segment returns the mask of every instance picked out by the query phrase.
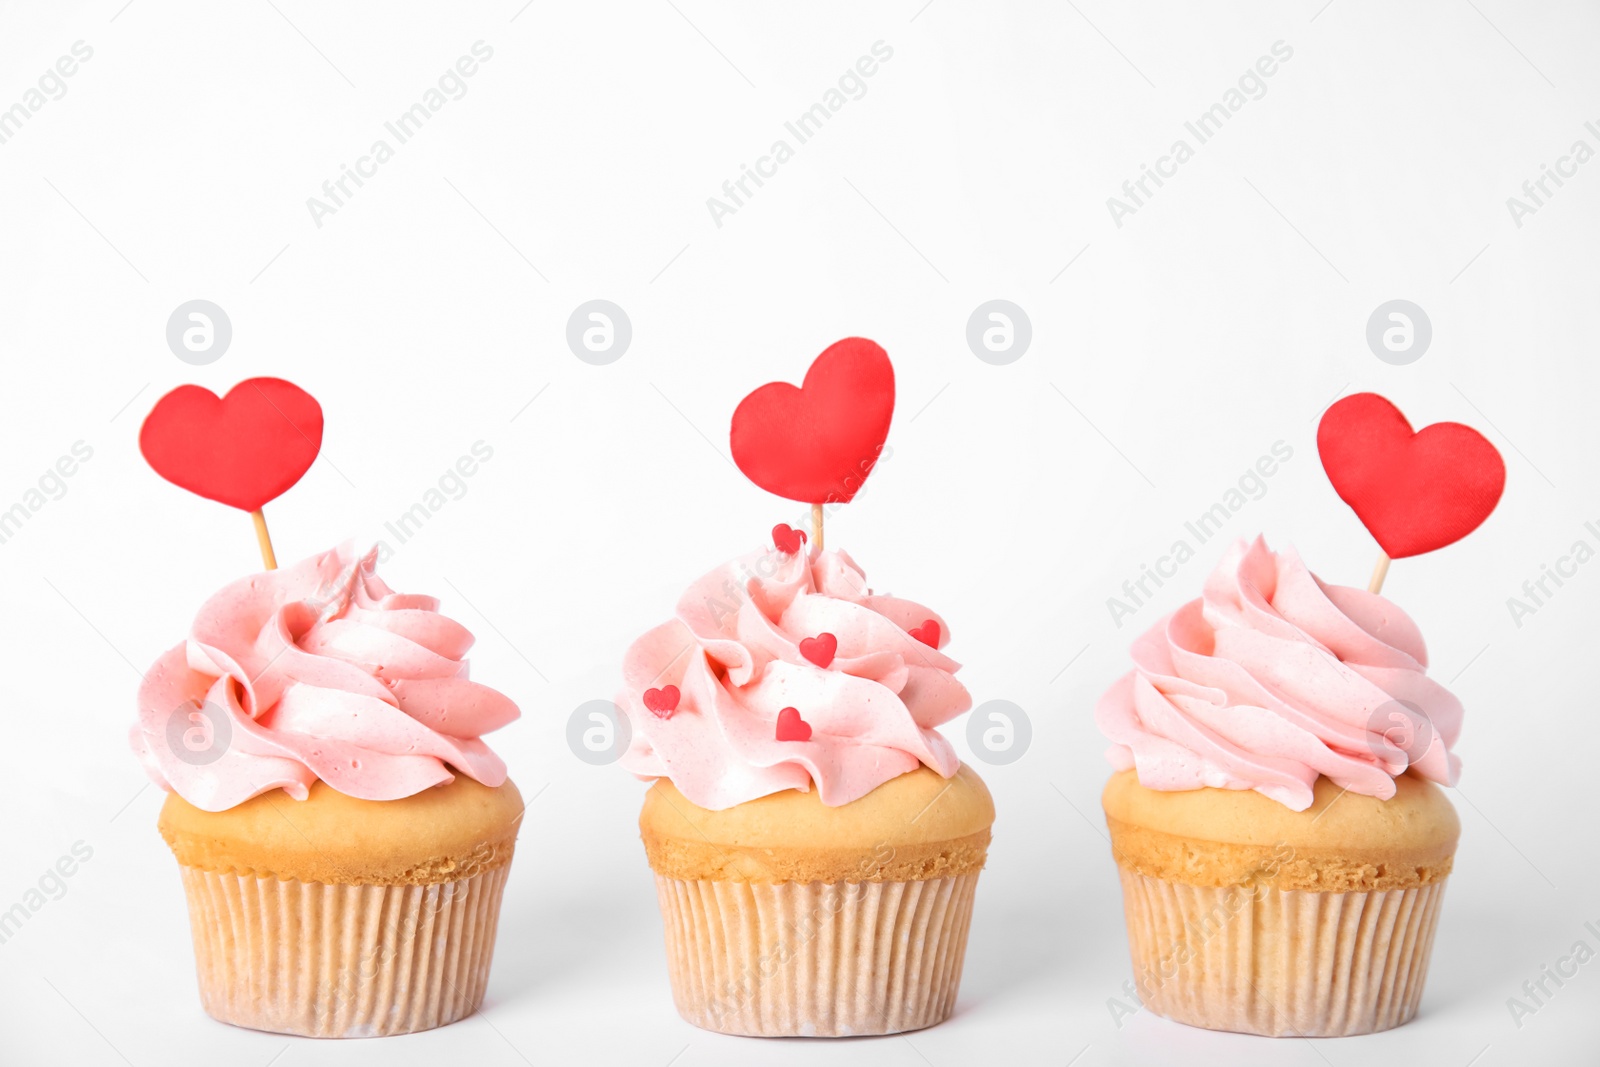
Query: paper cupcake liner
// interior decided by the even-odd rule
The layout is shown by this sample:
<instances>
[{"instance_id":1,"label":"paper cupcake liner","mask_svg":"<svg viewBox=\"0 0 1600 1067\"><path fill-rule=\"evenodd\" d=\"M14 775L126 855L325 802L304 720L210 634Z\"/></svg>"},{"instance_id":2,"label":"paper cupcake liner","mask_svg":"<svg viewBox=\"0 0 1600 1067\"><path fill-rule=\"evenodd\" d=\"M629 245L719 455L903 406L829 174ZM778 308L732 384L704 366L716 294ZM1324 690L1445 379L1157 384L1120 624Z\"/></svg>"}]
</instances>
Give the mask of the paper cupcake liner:
<instances>
[{"instance_id":1,"label":"paper cupcake liner","mask_svg":"<svg viewBox=\"0 0 1600 1067\"><path fill-rule=\"evenodd\" d=\"M949 1018L957 996L978 872L940 879L875 883L793 883L771 884L656 878L664 921L669 972L677 1009L687 1021L708 1030L737 1035L822 1037L885 1034L921 1029Z\"/></svg>"},{"instance_id":2,"label":"paper cupcake liner","mask_svg":"<svg viewBox=\"0 0 1600 1067\"><path fill-rule=\"evenodd\" d=\"M189 902L201 1002L208 1014L221 1021L253 1029L313 1037L375 1037L426 1030L461 1019L480 1006L488 979L507 865L462 880L426 885L335 885L213 872L180 865Z\"/></svg>"},{"instance_id":3,"label":"paper cupcake liner","mask_svg":"<svg viewBox=\"0 0 1600 1067\"><path fill-rule=\"evenodd\" d=\"M1163 880L1120 869L1135 979L1143 1004L1158 1014L1195 1026L1269 1036L1344 1036L1371 1033L1402 1025L1415 1015L1422 993L1445 881L1401 890L1358 892L1322 892L1251 887L1198 887Z\"/></svg>"}]
</instances>

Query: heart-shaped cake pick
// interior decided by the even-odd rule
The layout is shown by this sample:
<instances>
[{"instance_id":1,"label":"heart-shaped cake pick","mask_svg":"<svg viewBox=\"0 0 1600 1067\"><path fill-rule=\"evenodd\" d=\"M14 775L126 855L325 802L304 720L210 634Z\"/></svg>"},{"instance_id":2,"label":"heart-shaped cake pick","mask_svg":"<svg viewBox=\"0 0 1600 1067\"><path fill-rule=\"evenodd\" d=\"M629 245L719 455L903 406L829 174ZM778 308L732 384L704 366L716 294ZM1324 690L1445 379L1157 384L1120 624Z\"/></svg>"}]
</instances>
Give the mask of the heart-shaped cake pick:
<instances>
[{"instance_id":1,"label":"heart-shaped cake pick","mask_svg":"<svg viewBox=\"0 0 1600 1067\"><path fill-rule=\"evenodd\" d=\"M318 456L323 432L323 414L318 402L298 386L277 378L254 378L239 383L221 398L199 385L182 385L163 396L144 420L139 439L141 452L155 471L165 479L197 495L252 513L267 569L276 567L261 508L294 485L308 470Z\"/></svg>"},{"instance_id":2,"label":"heart-shaped cake pick","mask_svg":"<svg viewBox=\"0 0 1600 1067\"><path fill-rule=\"evenodd\" d=\"M1319 424L1317 443L1323 466L1336 492L1352 508L1383 550L1370 587L1379 592L1390 560L1417 555L1449 545L1475 530L1492 512L1502 495L1506 474L1504 461L1493 445L1479 432L1462 424L1442 421L1416 432L1396 406L1376 393L1359 393L1341 399L1330 407Z\"/></svg>"},{"instance_id":3,"label":"heart-shaped cake pick","mask_svg":"<svg viewBox=\"0 0 1600 1067\"><path fill-rule=\"evenodd\" d=\"M895 385L893 368L885 351L873 341L849 337L828 347L812 364L800 387L778 381L761 386L741 401L732 419L730 443L735 463L755 484L777 495L813 505L812 543L820 550L822 505L852 501L879 459L894 415Z\"/></svg>"}]
</instances>

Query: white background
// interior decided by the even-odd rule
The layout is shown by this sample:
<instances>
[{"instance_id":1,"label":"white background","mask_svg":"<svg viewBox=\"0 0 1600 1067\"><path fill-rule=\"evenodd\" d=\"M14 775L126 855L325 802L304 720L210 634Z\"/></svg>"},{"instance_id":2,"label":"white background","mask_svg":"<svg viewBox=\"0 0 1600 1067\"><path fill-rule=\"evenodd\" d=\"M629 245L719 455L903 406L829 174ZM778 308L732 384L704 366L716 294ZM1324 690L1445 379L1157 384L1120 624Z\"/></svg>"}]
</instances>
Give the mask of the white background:
<instances>
[{"instance_id":1,"label":"white background","mask_svg":"<svg viewBox=\"0 0 1600 1067\"><path fill-rule=\"evenodd\" d=\"M0 911L81 840L94 854L0 951L0 1060L32 1064L632 1063L1031 1064L1581 1064L1599 1058L1600 963L1590 963L1519 1029L1505 1002L1598 925L1593 674L1600 566L1591 562L1518 627L1506 603L1600 519L1593 427L1600 162L1591 162L1518 228L1505 203L1600 118L1595 5L1470 0L1197 5L932 3L759 5L707 1L429 5L103 1L0 6L0 108L14 103L79 39L95 54L0 152L6 250L0 260L0 510L16 502L79 439L95 453L0 551L5 840ZM942 611L976 700L1014 700L1032 717L1033 747L1014 765L982 768L1000 809L955 1018L909 1038L769 1043L706 1034L678 1020L669 997L654 894L633 823L643 787L615 767L586 767L565 746L571 710L614 692L627 642L667 615L685 584L801 510L751 487L726 459L726 423L739 398L850 333L877 338L896 360L900 391L892 458L828 530L878 585ZM1116 1024L1107 1004L1130 974L1116 880L1097 804L1107 769L1090 711L1137 630L1199 590L1220 538L1119 630L1104 603L1281 439L1295 454L1225 531L1295 545L1325 579L1364 584L1376 546L1327 485L1314 451L1315 418L1342 392L1386 392L1419 424L1454 418L1478 426L1505 452L1510 476L1501 509L1468 541L1394 566L1386 592L1422 623L1438 674L1465 700L1463 835L1419 1018L1375 1038L1280 1042L1192 1030L1142 1013ZM162 483L136 453L138 421L165 390L191 380L219 391L256 374L290 377L318 395L328 415L323 460L268 512L282 560L378 536L479 439L495 456L383 569L397 589L434 593L479 635L473 674L517 697L525 718L492 739L530 797L487 1001L478 1016L428 1035L324 1044L226 1028L199 1011L180 880L154 826L161 799L125 747L140 671L179 639L205 596L259 564L247 517ZM319 229L305 204L480 39L495 52L454 100ZM741 209L716 227L704 203L881 39L894 58ZM1116 227L1105 203L1281 39L1294 56L1139 212ZM1394 297L1420 303L1434 324L1431 349L1407 367L1380 363L1364 341L1367 316ZM597 296L626 308L635 338L611 366L581 363L563 339L569 313ZM226 308L235 337L219 362L192 368L166 347L167 316L194 297ZM964 341L968 314L993 297L1027 309L1033 345L1007 367L980 362Z\"/></svg>"}]
</instances>

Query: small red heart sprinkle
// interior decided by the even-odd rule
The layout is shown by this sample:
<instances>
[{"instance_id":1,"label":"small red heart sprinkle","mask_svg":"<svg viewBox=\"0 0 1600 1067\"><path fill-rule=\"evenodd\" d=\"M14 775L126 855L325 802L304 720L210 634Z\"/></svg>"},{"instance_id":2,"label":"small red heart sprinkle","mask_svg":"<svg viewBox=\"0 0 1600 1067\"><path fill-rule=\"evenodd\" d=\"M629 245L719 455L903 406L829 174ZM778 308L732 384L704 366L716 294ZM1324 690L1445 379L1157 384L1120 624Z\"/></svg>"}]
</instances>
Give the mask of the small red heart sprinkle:
<instances>
[{"instance_id":1,"label":"small red heart sprinkle","mask_svg":"<svg viewBox=\"0 0 1600 1067\"><path fill-rule=\"evenodd\" d=\"M920 626L908 631L910 635L925 644L936 649L939 643L941 630L939 623L935 620L929 618Z\"/></svg>"},{"instance_id":2,"label":"small red heart sprinkle","mask_svg":"<svg viewBox=\"0 0 1600 1067\"><path fill-rule=\"evenodd\" d=\"M647 709L663 720L670 718L677 709L680 701L680 692L677 686L669 685L658 689L654 688L646 690L643 696L643 701Z\"/></svg>"},{"instance_id":3,"label":"small red heart sprinkle","mask_svg":"<svg viewBox=\"0 0 1600 1067\"><path fill-rule=\"evenodd\" d=\"M788 706L780 711L776 724L776 740L781 741L810 741L812 734L812 727L802 719L797 709Z\"/></svg>"},{"instance_id":4,"label":"small red heart sprinkle","mask_svg":"<svg viewBox=\"0 0 1600 1067\"><path fill-rule=\"evenodd\" d=\"M821 668L827 668L835 657L837 650L837 637L830 633L821 633L817 637L804 639L799 642L799 651L804 658Z\"/></svg>"},{"instance_id":5,"label":"small red heart sprinkle","mask_svg":"<svg viewBox=\"0 0 1600 1067\"><path fill-rule=\"evenodd\" d=\"M799 551L801 544L808 540L806 533L795 529L786 524L779 524L773 528L772 535L776 549L786 554L792 555Z\"/></svg>"}]
</instances>

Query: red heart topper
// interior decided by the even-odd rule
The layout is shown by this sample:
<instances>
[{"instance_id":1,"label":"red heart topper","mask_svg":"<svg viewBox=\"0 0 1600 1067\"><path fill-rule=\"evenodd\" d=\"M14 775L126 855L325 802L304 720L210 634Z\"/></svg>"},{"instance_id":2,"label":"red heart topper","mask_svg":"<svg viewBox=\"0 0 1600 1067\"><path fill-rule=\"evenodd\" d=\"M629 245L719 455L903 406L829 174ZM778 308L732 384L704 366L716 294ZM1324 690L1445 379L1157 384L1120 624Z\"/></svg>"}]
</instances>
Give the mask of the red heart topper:
<instances>
[{"instance_id":1,"label":"red heart topper","mask_svg":"<svg viewBox=\"0 0 1600 1067\"><path fill-rule=\"evenodd\" d=\"M806 503L843 503L852 500L879 459L893 417L895 388L893 368L885 351L873 341L849 337L828 347L811 365L800 388L784 382L767 383L747 396L738 406L732 420L730 443L736 465L757 485L779 496Z\"/></svg>"},{"instance_id":2,"label":"red heart topper","mask_svg":"<svg viewBox=\"0 0 1600 1067\"><path fill-rule=\"evenodd\" d=\"M1459 423L1436 423L1414 433L1405 416L1388 400L1372 392L1348 396L1331 406L1320 421L1317 439L1322 463L1338 495L1350 506L1390 558L1405 558L1441 548L1467 536L1489 516L1502 496L1506 473L1503 459L1493 445L1477 431Z\"/></svg>"},{"instance_id":3,"label":"red heart topper","mask_svg":"<svg viewBox=\"0 0 1600 1067\"><path fill-rule=\"evenodd\" d=\"M147 417L140 432L140 450L161 477L200 496L252 513L293 486L314 463L324 431L321 407L313 397L290 382L273 378L256 378L240 382L221 398L199 385L181 385L160 399Z\"/></svg>"}]
</instances>

